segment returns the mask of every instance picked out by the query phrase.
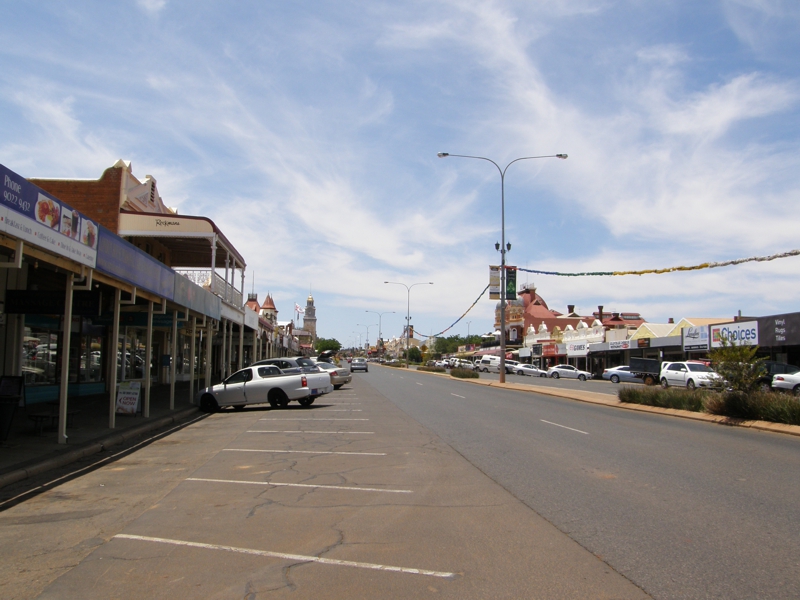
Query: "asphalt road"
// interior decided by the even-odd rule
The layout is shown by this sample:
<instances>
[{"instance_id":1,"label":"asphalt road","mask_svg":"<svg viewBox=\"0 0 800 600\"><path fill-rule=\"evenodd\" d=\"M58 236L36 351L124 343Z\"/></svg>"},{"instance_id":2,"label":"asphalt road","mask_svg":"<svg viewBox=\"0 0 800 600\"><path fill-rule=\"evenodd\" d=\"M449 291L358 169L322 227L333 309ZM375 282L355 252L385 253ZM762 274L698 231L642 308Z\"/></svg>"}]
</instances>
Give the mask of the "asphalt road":
<instances>
[{"instance_id":1,"label":"asphalt road","mask_svg":"<svg viewBox=\"0 0 800 600\"><path fill-rule=\"evenodd\" d=\"M483 474L429 430L401 410L369 383L375 378L390 386L395 373L356 374L354 383L317 401L311 409L274 410L256 407L204 416L74 474L58 473L65 478L0 507L0 598L60 599L246 598L329 598L576 599L644 599L648 595ZM417 390L428 384L398 379L411 402L418 402Z\"/></svg>"},{"instance_id":2,"label":"asphalt road","mask_svg":"<svg viewBox=\"0 0 800 600\"><path fill-rule=\"evenodd\" d=\"M433 431L480 470L580 544L657 599L744 598L797 599L800 595L800 438L603 407L546 396L495 389L420 373L388 368L374 368L362 378L425 427ZM540 381L544 385L611 387L605 382Z\"/></svg>"}]
</instances>

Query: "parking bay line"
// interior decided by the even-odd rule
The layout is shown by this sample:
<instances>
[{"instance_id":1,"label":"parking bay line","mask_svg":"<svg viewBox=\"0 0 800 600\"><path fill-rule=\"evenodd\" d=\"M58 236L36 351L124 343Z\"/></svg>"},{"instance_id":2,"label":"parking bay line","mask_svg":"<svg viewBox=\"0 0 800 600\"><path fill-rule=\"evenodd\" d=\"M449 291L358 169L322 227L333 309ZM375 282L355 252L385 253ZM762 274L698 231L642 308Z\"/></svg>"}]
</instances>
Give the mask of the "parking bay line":
<instances>
[{"instance_id":1,"label":"parking bay line","mask_svg":"<svg viewBox=\"0 0 800 600\"><path fill-rule=\"evenodd\" d=\"M350 491L359 491L389 493L399 493L412 494L413 490L386 489L346 486L340 486L320 484L279 483L267 481L262 482L241 480L229 480L202 478L188 478L184 481L191 481L215 483L227 483L247 485L269 486L282 487L295 487L321 489L330 489Z\"/></svg>"},{"instance_id":2,"label":"parking bay line","mask_svg":"<svg viewBox=\"0 0 800 600\"><path fill-rule=\"evenodd\" d=\"M227 448L222 451L239 452L250 452L273 453L297 453L312 454L335 455L354 455L377 456L386 456L387 453L354 452L328 451L307 451L285 450L253 449L231 449Z\"/></svg>"},{"instance_id":3,"label":"parking bay line","mask_svg":"<svg viewBox=\"0 0 800 600\"><path fill-rule=\"evenodd\" d=\"M451 393L451 395L459 398L465 399L465 397L454 393Z\"/></svg>"},{"instance_id":4,"label":"parking bay line","mask_svg":"<svg viewBox=\"0 0 800 600\"><path fill-rule=\"evenodd\" d=\"M276 418L272 419L268 418L262 418L258 421L369 421L369 419L365 418L346 419L336 418L324 419L326 418Z\"/></svg>"},{"instance_id":5,"label":"parking bay line","mask_svg":"<svg viewBox=\"0 0 800 600\"><path fill-rule=\"evenodd\" d=\"M541 422L542 422L556 426L569 430L577 432L582 434L589 435L589 433L587 432L572 428L545 420L541 420Z\"/></svg>"},{"instance_id":6,"label":"parking bay line","mask_svg":"<svg viewBox=\"0 0 800 600\"><path fill-rule=\"evenodd\" d=\"M142 541L213 550L222 550L237 553L304 562L313 562L330 565L352 567L366 569L419 575L451 579L458 576L454 573L442 572L420 569L384 565L352 561L348 561L312 556L308 556L244 548L214 544L210 544L163 538L125 534L116 534L114 538Z\"/></svg>"},{"instance_id":7,"label":"parking bay line","mask_svg":"<svg viewBox=\"0 0 800 600\"><path fill-rule=\"evenodd\" d=\"M317 431L295 430L248 430L247 433L293 433L316 434L329 434L333 435L350 434L374 434L374 432L358 431Z\"/></svg>"},{"instance_id":8,"label":"parking bay line","mask_svg":"<svg viewBox=\"0 0 800 600\"><path fill-rule=\"evenodd\" d=\"M362 409L328 409L324 411L327 412L362 412Z\"/></svg>"}]
</instances>

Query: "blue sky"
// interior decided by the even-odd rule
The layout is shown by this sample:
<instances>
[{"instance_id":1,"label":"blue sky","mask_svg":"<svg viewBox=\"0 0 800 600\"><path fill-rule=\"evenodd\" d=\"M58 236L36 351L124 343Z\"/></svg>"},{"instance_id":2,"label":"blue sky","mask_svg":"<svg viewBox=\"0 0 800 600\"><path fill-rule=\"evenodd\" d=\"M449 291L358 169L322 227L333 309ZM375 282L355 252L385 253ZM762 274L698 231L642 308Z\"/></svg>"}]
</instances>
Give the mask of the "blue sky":
<instances>
[{"instance_id":1,"label":"blue sky","mask_svg":"<svg viewBox=\"0 0 800 600\"><path fill-rule=\"evenodd\" d=\"M349 344L365 337L377 317L364 311L397 311L383 317L384 338L402 333L407 291L383 281L434 282L411 290L411 315L417 331L439 333L463 313L488 283L488 266L500 262L493 244L500 239L500 177L487 161L436 157L437 151L490 157L503 166L517 157L569 153L569 160L539 159L512 164L506 176L506 238L513 244L507 262L526 268L561 272L658 268L771 254L800 248L800 151L800 4L793 0L728 0L400 1L191 1L159 0L42 2L6 2L0 45L0 162L26 177L96 178L119 158L131 161L135 176L154 175L164 201L181 213L210 216L248 261L246 292L272 293L283 320L312 292L317 306L319 334ZM770 314L800 310L800 257L683 274L590 278L525 275L554 309L637 311L654 323L672 318ZM494 303L486 295L450 335L491 331Z\"/></svg>"}]
</instances>

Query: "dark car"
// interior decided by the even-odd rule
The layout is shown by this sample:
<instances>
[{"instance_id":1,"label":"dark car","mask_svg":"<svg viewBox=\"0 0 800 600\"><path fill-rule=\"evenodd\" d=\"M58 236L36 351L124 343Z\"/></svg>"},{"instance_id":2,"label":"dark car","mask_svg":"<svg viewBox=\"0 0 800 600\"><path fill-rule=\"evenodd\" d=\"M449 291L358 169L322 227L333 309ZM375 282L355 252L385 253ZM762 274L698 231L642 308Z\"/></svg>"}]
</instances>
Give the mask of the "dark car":
<instances>
[{"instance_id":1,"label":"dark car","mask_svg":"<svg viewBox=\"0 0 800 600\"><path fill-rule=\"evenodd\" d=\"M774 375L793 374L800 371L800 367L799 367L785 363L767 360L762 363L765 368L765 374L758 380L758 387L765 392L771 389Z\"/></svg>"}]
</instances>

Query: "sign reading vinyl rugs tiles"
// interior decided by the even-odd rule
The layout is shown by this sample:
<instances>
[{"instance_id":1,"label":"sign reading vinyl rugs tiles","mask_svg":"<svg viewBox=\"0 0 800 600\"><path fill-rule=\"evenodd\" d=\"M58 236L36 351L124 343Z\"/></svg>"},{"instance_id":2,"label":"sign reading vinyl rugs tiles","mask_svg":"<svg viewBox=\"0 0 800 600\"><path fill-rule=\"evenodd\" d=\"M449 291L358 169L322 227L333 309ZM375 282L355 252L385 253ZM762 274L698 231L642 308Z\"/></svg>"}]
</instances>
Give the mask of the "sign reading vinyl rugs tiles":
<instances>
[{"instance_id":1,"label":"sign reading vinyl rugs tiles","mask_svg":"<svg viewBox=\"0 0 800 600\"><path fill-rule=\"evenodd\" d=\"M0 230L25 242L92 268L96 265L98 233L98 224L2 165L0 165L0 181L2 181L2 197L0 197Z\"/></svg>"}]
</instances>

